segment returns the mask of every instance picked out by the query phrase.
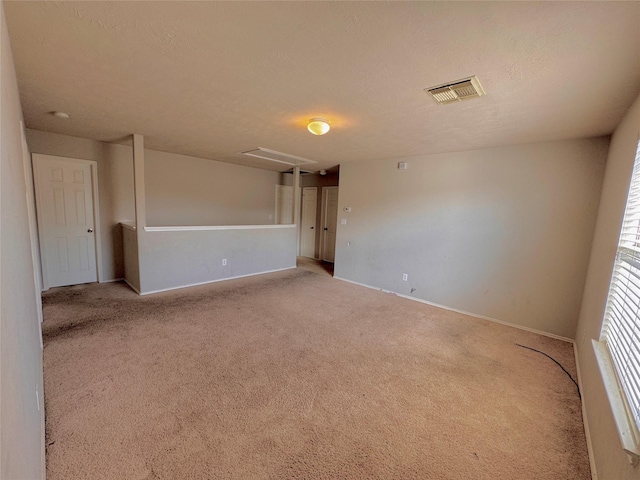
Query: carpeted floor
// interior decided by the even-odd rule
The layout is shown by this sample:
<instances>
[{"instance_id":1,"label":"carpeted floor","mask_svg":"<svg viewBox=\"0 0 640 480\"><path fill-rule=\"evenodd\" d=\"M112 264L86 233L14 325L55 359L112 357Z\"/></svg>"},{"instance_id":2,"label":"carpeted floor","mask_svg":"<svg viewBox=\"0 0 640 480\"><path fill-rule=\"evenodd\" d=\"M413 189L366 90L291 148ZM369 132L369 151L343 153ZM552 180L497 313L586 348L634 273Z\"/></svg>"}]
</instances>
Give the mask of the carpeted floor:
<instances>
[{"instance_id":1,"label":"carpeted floor","mask_svg":"<svg viewBox=\"0 0 640 480\"><path fill-rule=\"evenodd\" d=\"M440 479L463 480L590 479L580 401L574 384L558 366L541 354L518 347L518 343L542 350L560 361L575 378L573 345L513 328L471 318L351 284L299 268L287 271L141 297L121 283L57 288L44 294L47 479Z\"/></svg>"},{"instance_id":2,"label":"carpeted floor","mask_svg":"<svg viewBox=\"0 0 640 480\"><path fill-rule=\"evenodd\" d=\"M333 276L334 272L334 265L331 263L316 259L305 257L297 257L297 268L308 270L320 274Z\"/></svg>"}]
</instances>

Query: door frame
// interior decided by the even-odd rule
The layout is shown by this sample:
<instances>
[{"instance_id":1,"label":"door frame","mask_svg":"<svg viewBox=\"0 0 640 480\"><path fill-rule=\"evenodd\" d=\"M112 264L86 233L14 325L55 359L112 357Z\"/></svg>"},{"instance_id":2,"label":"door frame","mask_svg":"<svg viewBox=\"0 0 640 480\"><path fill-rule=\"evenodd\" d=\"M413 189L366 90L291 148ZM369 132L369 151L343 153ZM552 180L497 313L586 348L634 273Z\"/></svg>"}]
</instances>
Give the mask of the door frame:
<instances>
[{"instance_id":1,"label":"door frame","mask_svg":"<svg viewBox=\"0 0 640 480\"><path fill-rule=\"evenodd\" d=\"M37 209L41 201L38 187L39 183L38 171L35 167L35 159L41 159L47 161L52 161L54 160L75 163L81 163L89 166L91 171L93 206L94 234L97 280L98 284L103 282L102 273L101 229L99 210L99 202L97 161L58 156L34 153L32 153L32 169L34 182L36 215L37 219L39 247L40 253L40 264L42 275L42 291L47 291L50 287L47 283L46 261L43 249L44 242L43 235L42 220Z\"/></svg>"},{"instance_id":2,"label":"door frame","mask_svg":"<svg viewBox=\"0 0 640 480\"><path fill-rule=\"evenodd\" d=\"M316 206L314 214L315 214L316 218L315 224L313 225L314 235L314 242L313 253L312 257L306 257L316 259L315 253L317 245L317 233L316 228L318 223L317 220L317 211L318 191L318 187L314 186L311 187L301 187L301 201L300 226L302 230L302 226L305 212L304 201L304 193L305 189L311 189L315 190L316 194ZM299 244L300 255L302 256L303 239L303 235L301 231L300 240L300 246Z\"/></svg>"},{"instance_id":3,"label":"door frame","mask_svg":"<svg viewBox=\"0 0 640 480\"><path fill-rule=\"evenodd\" d=\"M319 259L324 261L325 245L325 228L327 217L327 194L329 188L335 188L339 190L339 186L322 186L321 203L321 227L322 229L320 242ZM337 229L337 224L338 216L336 213L336 231ZM335 257L334 259L334 266L335 264Z\"/></svg>"}]
</instances>

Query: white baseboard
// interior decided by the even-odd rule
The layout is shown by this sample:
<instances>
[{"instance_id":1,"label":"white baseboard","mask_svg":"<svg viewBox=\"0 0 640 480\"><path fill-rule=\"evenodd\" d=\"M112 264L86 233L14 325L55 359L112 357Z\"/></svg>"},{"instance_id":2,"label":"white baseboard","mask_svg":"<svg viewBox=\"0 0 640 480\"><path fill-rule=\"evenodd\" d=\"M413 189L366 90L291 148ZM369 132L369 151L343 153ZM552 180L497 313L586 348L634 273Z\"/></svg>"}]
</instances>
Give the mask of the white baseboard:
<instances>
[{"instance_id":1,"label":"white baseboard","mask_svg":"<svg viewBox=\"0 0 640 480\"><path fill-rule=\"evenodd\" d=\"M587 446L592 480L597 480L597 474L593 446L591 438L588 419L582 380L580 366L577 344L574 342L574 353L577 375L577 380L581 394L581 400L583 423Z\"/></svg>"},{"instance_id":2,"label":"white baseboard","mask_svg":"<svg viewBox=\"0 0 640 480\"><path fill-rule=\"evenodd\" d=\"M99 280L96 282L100 284L107 283L112 283L122 281L127 281L123 278L113 278L115 279ZM48 290L53 287L47 287L46 289L42 289L41 292L49 291ZM76 284L71 284L73 285L63 285L63 287L66 286L72 286ZM57 288L59 287L55 287L53 288Z\"/></svg>"},{"instance_id":3,"label":"white baseboard","mask_svg":"<svg viewBox=\"0 0 640 480\"><path fill-rule=\"evenodd\" d=\"M538 330L528 327L516 324L477 314L428 301L412 296L406 295L361 283L335 276L333 277L336 279L358 285L363 287L380 291L387 293L393 294L400 297L432 306L457 313L492 322L515 328L545 336L574 344L574 340L569 338L551 333Z\"/></svg>"},{"instance_id":4,"label":"white baseboard","mask_svg":"<svg viewBox=\"0 0 640 480\"><path fill-rule=\"evenodd\" d=\"M145 292L137 292L141 295L146 295L158 293L191 287L209 284L224 281L242 278L271 273L288 270L297 268L293 265L292 267L288 267L266 271L259 272L248 274L218 279L195 283L173 287Z\"/></svg>"},{"instance_id":5,"label":"white baseboard","mask_svg":"<svg viewBox=\"0 0 640 480\"><path fill-rule=\"evenodd\" d=\"M98 283L110 283L122 281L126 281L125 280L124 278L115 278L113 279L103 280Z\"/></svg>"}]
</instances>

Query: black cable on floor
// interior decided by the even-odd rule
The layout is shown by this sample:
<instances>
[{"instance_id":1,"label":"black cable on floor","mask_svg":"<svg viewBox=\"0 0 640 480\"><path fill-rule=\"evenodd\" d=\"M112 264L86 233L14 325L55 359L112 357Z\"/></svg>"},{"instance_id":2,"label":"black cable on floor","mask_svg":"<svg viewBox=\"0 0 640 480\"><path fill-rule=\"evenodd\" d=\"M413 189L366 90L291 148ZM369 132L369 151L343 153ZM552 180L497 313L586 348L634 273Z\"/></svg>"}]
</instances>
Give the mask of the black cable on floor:
<instances>
[{"instance_id":1,"label":"black cable on floor","mask_svg":"<svg viewBox=\"0 0 640 480\"><path fill-rule=\"evenodd\" d=\"M579 398L581 399L581 394L579 386L577 382L567 370L555 359L546 353L541 351L534 348L519 344L516 343L516 345L522 348L528 349L541 354L552 360L552 361L558 365L571 380L575 384Z\"/></svg>"}]
</instances>

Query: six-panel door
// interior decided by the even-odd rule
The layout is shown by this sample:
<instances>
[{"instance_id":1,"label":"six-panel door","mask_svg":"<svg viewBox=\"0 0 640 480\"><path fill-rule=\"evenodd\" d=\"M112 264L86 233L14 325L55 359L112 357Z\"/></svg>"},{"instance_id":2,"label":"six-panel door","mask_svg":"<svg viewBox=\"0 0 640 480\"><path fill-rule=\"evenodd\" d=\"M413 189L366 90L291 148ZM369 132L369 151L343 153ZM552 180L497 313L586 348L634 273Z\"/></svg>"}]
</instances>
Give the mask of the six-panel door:
<instances>
[{"instance_id":1,"label":"six-panel door","mask_svg":"<svg viewBox=\"0 0 640 480\"><path fill-rule=\"evenodd\" d=\"M33 159L36 194L36 203L43 273L44 288L93 282L97 281L95 233L93 202L92 167L90 163L40 155L34 155Z\"/></svg>"}]
</instances>

